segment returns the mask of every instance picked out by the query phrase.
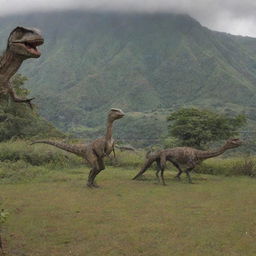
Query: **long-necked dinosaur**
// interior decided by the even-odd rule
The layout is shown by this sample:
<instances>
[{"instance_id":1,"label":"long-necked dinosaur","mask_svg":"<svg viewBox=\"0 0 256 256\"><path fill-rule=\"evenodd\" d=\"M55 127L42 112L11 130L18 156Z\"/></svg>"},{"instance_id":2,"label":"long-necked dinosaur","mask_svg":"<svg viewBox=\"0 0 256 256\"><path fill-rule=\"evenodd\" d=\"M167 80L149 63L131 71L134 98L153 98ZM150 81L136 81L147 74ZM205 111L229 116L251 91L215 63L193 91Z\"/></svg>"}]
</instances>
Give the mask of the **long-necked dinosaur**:
<instances>
[{"instance_id":1,"label":"long-necked dinosaur","mask_svg":"<svg viewBox=\"0 0 256 256\"><path fill-rule=\"evenodd\" d=\"M25 60L31 58L38 58L41 54L37 47L38 46L43 44L44 40L39 30L32 28L19 27L17 27L10 33L7 44L7 47L3 54L0 58L0 94L9 94L15 102L24 102L28 104L32 108L31 101L34 98L26 99L22 99L18 97L13 89L10 81L12 77L17 71L23 62Z\"/></svg>"},{"instance_id":2,"label":"long-necked dinosaur","mask_svg":"<svg viewBox=\"0 0 256 256\"><path fill-rule=\"evenodd\" d=\"M166 161L170 161L179 171L175 178L180 179L180 176L183 171L179 165L185 165L186 167L185 171L184 171L187 175L189 183L193 183L190 176L190 171L194 169L196 165L206 159L218 156L222 154L227 150L241 146L244 143L239 139L229 139L223 146L218 149L206 151L193 148L189 147L179 147L161 150L151 153L147 155L147 159L144 164L140 171L133 179L134 180L140 176L151 166L153 162L157 162L157 171L156 175L159 179L158 174L161 170L161 177L163 185L165 185L164 175L164 170L166 166Z\"/></svg>"},{"instance_id":3,"label":"long-necked dinosaur","mask_svg":"<svg viewBox=\"0 0 256 256\"><path fill-rule=\"evenodd\" d=\"M43 140L36 141L31 144L40 143L44 143L52 145L64 150L75 154L82 157L90 164L91 168L88 178L87 187L98 187L95 183L95 178L101 171L105 169L103 158L111 153L114 149L114 141L112 137L112 130L114 121L123 117L124 115L123 111L119 109L112 108L108 114L107 123L106 135L95 140L88 144L67 144L59 142Z\"/></svg>"}]
</instances>

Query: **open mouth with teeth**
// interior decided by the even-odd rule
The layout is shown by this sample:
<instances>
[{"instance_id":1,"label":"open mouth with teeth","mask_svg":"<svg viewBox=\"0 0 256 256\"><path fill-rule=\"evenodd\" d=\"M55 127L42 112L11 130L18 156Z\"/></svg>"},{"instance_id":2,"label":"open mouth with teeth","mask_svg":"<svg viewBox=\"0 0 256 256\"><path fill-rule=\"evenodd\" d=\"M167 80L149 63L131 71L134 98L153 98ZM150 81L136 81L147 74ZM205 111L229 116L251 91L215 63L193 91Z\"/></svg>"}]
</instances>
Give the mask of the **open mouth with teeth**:
<instances>
[{"instance_id":1,"label":"open mouth with teeth","mask_svg":"<svg viewBox=\"0 0 256 256\"><path fill-rule=\"evenodd\" d=\"M21 42L13 42L16 44L20 45L26 49L29 53L36 56L40 56L41 54L41 53L37 48L37 46L39 46L43 44L44 42L44 40L40 39L36 39L38 40L33 40Z\"/></svg>"}]
</instances>

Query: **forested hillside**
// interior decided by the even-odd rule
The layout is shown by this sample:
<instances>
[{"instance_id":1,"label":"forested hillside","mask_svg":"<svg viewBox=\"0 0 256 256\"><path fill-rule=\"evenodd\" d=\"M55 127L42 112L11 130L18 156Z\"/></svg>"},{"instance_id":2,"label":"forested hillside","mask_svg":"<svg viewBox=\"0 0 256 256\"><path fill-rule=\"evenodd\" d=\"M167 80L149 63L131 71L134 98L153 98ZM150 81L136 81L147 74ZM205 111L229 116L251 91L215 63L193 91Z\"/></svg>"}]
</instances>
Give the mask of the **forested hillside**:
<instances>
[{"instance_id":1,"label":"forested hillside","mask_svg":"<svg viewBox=\"0 0 256 256\"><path fill-rule=\"evenodd\" d=\"M256 84L256 39L240 37L212 31L200 25L197 21L186 15L162 14L125 14L105 13L61 12L55 13L28 14L21 16L0 17L0 47L4 49L7 37L12 28L18 25L34 26L42 29L45 39L41 59L25 62L20 72L29 78L27 86L36 98L35 102L40 108L41 114L61 129L78 135L95 137L102 131L106 113L111 106L121 108L128 113L127 117L120 121L116 130L120 138L128 138L151 139L158 138L166 129L166 116L170 111L179 107L192 105L229 113L237 113L244 112L252 121L256 121L255 106Z\"/></svg>"}]
</instances>

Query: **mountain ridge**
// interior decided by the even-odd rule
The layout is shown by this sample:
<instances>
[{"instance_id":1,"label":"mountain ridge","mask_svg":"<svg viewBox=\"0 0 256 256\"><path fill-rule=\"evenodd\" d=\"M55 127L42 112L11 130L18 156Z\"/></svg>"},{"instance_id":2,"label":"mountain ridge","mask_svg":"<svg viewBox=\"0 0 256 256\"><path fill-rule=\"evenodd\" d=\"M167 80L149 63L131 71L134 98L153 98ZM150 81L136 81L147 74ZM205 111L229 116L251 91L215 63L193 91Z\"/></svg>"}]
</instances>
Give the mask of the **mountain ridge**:
<instances>
[{"instance_id":1,"label":"mountain ridge","mask_svg":"<svg viewBox=\"0 0 256 256\"><path fill-rule=\"evenodd\" d=\"M29 82L27 86L36 97L43 116L63 130L87 136L90 129L95 128L95 136L102 131L103 121L107 111L111 107L118 107L130 113L127 121L123 120L117 128L119 137L140 136L143 124L136 122L138 126L130 127L128 122L134 122L137 117L135 113L140 112L147 117L144 121L148 126L149 134L154 134L155 138L166 131L166 125L161 113L171 112L181 106L195 106L223 111L232 114L244 111L250 119L256 121L254 110L254 100L256 93L256 48L254 44L256 39L236 36L224 33L209 30L194 19L187 15L169 14L131 14L105 13L72 12L37 14L0 18L1 25L0 34L0 47L4 47L6 35L17 24L32 25L38 27L45 33L45 44L42 48L42 57L35 62L28 62L24 64L21 72L29 77ZM120 132L121 125L126 127ZM155 120L159 114L160 119Z\"/></svg>"}]
</instances>

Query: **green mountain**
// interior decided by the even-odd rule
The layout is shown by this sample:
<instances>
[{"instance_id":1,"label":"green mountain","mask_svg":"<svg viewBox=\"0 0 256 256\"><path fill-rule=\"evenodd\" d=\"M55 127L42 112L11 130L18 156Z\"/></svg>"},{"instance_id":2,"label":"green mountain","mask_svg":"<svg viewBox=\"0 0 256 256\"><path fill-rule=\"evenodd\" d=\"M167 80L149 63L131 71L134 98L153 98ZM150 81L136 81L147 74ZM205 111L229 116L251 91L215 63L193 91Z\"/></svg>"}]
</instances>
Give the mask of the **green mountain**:
<instances>
[{"instance_id":1,"label":"green mountain","mask_svg":"<svg viewBox=\"0 0 256 256\"><path fill-rule=\"evenodd\" d=\"M42 115L64 131L68 131L79 135L93 137L102 132L104 120L107 112L110 107L122 108L129 115L117 123L117 132L119 137L124 139L132 138L153 140L166 131L166 116L169 112L182 106L188 106L192 105L229 113L245 112L252 121L256 121L255 107L256 83L256 39L252 38L235 36L229 34L212 31L202 26L195 20L187 15L165 14L128 14L106 13L90 13L70 11L70 12L39 13L5 17L0 18L0 47L4 48L8 34L13 27L20 25L39 27L45 36L45 44L42 48L42 57L37 60L30 60L24 64L21 73L30 78L27 86L37 98L35 102L39 105Z\"/></svg>"}]
</instances>

